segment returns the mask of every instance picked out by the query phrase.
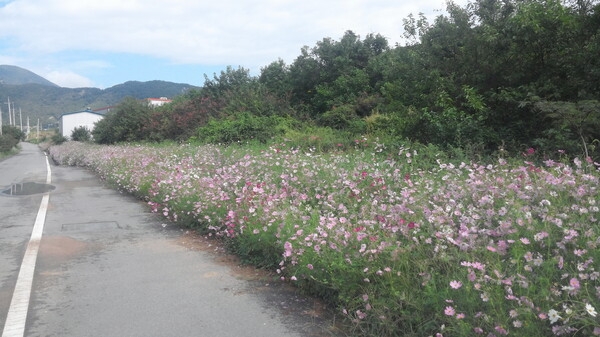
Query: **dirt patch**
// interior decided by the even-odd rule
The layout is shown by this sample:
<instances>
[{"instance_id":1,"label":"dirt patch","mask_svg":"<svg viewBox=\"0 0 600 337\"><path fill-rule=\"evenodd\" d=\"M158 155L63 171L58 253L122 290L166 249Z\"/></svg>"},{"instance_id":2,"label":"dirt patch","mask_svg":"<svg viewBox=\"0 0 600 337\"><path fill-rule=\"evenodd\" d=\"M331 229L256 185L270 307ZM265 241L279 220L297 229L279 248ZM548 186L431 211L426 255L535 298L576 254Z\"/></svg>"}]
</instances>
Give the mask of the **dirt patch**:
<instances>
[{"instance_id":1,"label":"dirt patch","mask_svg":"<svg viewBox=\"0 0 600 337\"><path fill-rule=\"evenodd\" d=\"M260 296L264 301L266 306L278 308L282 315L288 317L296 317L295 324L311 336L318 337L345 336L339 323L339 319L331 308L317 298L312 297L301 294L298 289L289 283L281 281L276 273L248 265L243 265L238 257L230 253L213 238L206 237L192 231L185 231L179 240L179 244L191 250L210 253L215 262L228 267L234 277L248 282L249 286L245 289L231 289L235 295L252 294ZM224 287L225 291L231 290Z\"/></svg>"},{"instance_id":2,"label":"dirt patch","mask_svg":"<svg viewBox=\"0 0 600 337\"><path fill-rule=\"evenodd\" d=\"M40 247L40 253L49 257L56 259L66 259L72 257L76 255L85 249L88 244L84 242L77 240L67 236L46 236L41 240Z\"/></svg>"},{"instance_id":3,"label":"dirt patch","mask_svg":"<svg viewBox=\"0 0 600 337\"><path fill-rule=\"evenodd\" d=\"M99 245L97 244L82 241L66 236L44 236L41 241L38 258L39 264L43 266L47 273L53 274L52 273L56 268L72 259L82 255L85 252L98 249Z\"/></svg>"},{"instance_id":4,"label":"dirt patch","mask_svg":"<svg viewBox=\"0 0 600 337\"><path fill-rule=\"evenodd\" d=\"M235 277L248 281L271 281L277 277L275 274L266 270L247 265L243 265L238 257L230 253L215 239L203 236L191 231L185 231L178 243L191 250L200 251L211 253L214 260L220 264L228 266Z\"/></svg>"}]
</instances>

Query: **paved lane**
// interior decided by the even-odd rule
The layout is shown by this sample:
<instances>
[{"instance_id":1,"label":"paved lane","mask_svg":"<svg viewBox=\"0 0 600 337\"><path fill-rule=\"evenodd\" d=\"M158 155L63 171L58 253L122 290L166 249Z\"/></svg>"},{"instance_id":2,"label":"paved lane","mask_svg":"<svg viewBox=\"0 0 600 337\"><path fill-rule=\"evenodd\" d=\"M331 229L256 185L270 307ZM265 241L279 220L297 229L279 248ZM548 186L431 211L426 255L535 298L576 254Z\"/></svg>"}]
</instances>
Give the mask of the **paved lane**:
<instances>
[{"instance_id":1,"label":"paved lane","mask_svg":"<svg viewBox=\"0 0 600 337\"><path fill-rule=\"evenodd\" d=\"M36 195L17 197L13 197L0 193L0 328L4 327L5 322L25 249L29 240L42 198L42 195ZM0 190L10 189L13 184L27 182L46 183L46 164L45 157L36 146L29 144L24 144L22 151L17 155L0 162Z\"/></svg>"},{"instance_id":2,"label":"paved lane","mask_svg":"<svg viewBox=\"0 0 600 337\"><path fill-rule=\"evenodd\" d=\"M180 244L187 238L181 230L168 223L165 227L160 219L149 213L143 203L104 186L89 172L78 168L52 166L52 184L57 187L51 194L36 268L25 335L30 336L312 336L331 335L327 323L306 313L312 308L312 302L288 293L283 296L269 280L249 281L239 278L230 266L217 262L212 254ZM41 195L24 197L0 197L1 224L0 229L0 280L0 319L4 320L21 259L40 204ZM25 144L22 154L0 163L0 172L15 170L15 165L22 167L2 178L0 187L22 180L45 181L44 156L32 145Z\"/></svg>"}]
</instances>

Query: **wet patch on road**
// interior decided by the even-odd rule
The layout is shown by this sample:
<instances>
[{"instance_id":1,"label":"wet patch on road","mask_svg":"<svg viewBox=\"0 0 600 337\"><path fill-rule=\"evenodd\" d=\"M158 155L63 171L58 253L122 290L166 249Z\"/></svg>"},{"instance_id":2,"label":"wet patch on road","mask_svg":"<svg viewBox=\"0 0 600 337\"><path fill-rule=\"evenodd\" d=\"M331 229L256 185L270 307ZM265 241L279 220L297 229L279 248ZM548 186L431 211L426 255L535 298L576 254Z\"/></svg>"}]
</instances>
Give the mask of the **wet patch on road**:
<instances>
[{"instance_id":1,"label":"wet patch on road","mask_svg":"<svg viewBox=\"0 0 600 337\"><path fill-rule=\"evenodd\" d=\"M55 186L49 184L32 182L25 182L23 183L16 183L5 189L1 191L1 195L16 196L21 196L39 194L46 193L55 190Z\"/></svg>"},{"instance_id":2,"label":"wet patch on road","mask_svg":"<svg viewBox=\"0 0 600 337\"><path fill-rule=\"evenodd\" d=\"M63 224L61 227L61 231L101 231L108 230L121 229L118 223L114 221L106 221L104 222L91 222L83 223Z\"/></svg>"}]
</instances>

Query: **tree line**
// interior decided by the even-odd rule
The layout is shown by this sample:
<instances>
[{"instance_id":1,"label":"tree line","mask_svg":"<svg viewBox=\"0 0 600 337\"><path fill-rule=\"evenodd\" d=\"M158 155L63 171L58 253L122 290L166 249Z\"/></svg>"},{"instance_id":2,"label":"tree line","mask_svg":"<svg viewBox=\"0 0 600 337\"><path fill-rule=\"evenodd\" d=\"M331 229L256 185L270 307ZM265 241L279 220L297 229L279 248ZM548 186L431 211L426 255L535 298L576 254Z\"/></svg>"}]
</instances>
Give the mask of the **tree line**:
<instances>
[{"instance_id":1,"label":"tree line","mask_svg":"<svg viewBox=\"0 0 600 337\"><path fill-rule=\"evenodd\" d=\"M404 19L404 34L407 44L391 46L381 34L370 34L362 38L349 30L338 40L324 38L311 47L305 46L290 65L279 59L262 68L258 76L251 76L249 69L229 67L211 77L206 75L203 87L185 93L164 107L152 108L132 99L125 100L94 129L94 139L101 143L132 141L193 140L224 143L249 140L265 141L292 133L318 133L326 130L352 138L365 133L391 142L406 140L435 145L443 149L460 149L487 154L499 151L517 152L532 147L551 155L559 151L599 158L600 149L600 3L596 0L475 0L463 7L448 1L445 13L430 22L421 14Z\"/></svg>"}]
</instances>

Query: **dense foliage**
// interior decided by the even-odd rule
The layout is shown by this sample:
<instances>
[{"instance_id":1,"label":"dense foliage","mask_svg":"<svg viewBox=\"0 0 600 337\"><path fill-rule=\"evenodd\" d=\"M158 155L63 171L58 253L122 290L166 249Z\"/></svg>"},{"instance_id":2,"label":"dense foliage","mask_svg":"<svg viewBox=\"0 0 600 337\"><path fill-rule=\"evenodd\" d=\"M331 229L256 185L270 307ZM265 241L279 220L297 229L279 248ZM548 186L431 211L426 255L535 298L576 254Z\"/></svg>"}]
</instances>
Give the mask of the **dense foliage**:
<instances>
[{"instance_id":1,"label":"dense foliage","mask_svg":"<svg viewBox=\"0 0 600 337\"><path fill-rule=\"evenodd\" d=\"M91 140L91 133L89 129L85 126L79 126L81 127L76 127L72 132L70 139L74 141L86 142Z\"/></svg>"},{"instance_id":2,"label":"dense foliage","mask_svg":"<svg viewBox=\"0 0 600 337\"><path fill-rule=\"evenodd\" d=\"M113 109L106 114L104 118L97 122L92 132L93 137L95 141L101 144L110 144L118 142L129 142L142 140L146 138L144 129L149 122L151 108L145 103L137 100L131 97L128 97Z\"/></svg>"},{"instance_id":3,"label":"dense foliage","mask_svg":"<svg viewBox=\"0 0 600 337\"><path fill-rule=\"evenodd\" d=\"M2 125L2 135L0 135L0 153L7 153L11 151L20 141L25 140L25 133L18 128L13 126L6 125Z\"/></svg>"},{"instance_id":4,"label":"dense foliage","mask_svg":"<svg viewBox=\"0 0 600 337\"><path fill-rule=\"evenodd\" d=\"M380 34L370 34L362 39L350 30L338 41L326 37L313 47L305 47L290 65L279 59L261 69L260 76L252 77L247 69L230 67L211 78L205 75L205 86L181 96L170 105L152 112L143 140L187 140L191 138L211 142L229 142L256 138L254 126L242 127L245 122L252 124L263 119L278 132L265 133L264 138L281 136L285 140L290 132L317 127L341 131L355 136L366 134L397 142L405 139L434 144L449 150L483 154L498 152L517 154L531 146L551 157L558 152L597 158L600 154L600 6L597 0L566 1L552 0L474 0L463 8L449 1L446 14L429 23L422 15L405 18L404 34L408 44L392 46ZM238 133L237 137L214 137L221 132ZM290 124L290 118L300 122Z\"/></svg>"}]
</instances>

